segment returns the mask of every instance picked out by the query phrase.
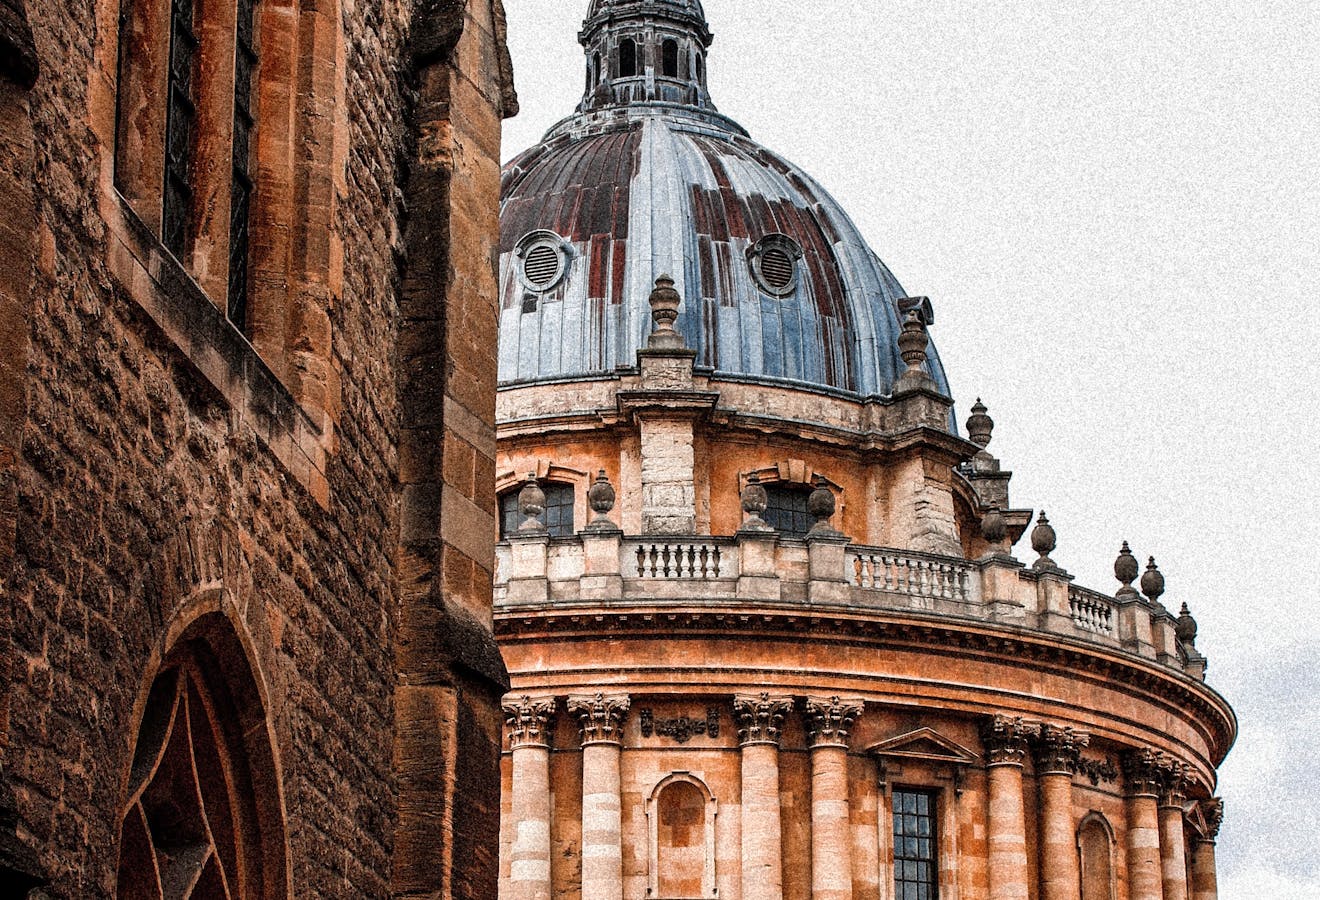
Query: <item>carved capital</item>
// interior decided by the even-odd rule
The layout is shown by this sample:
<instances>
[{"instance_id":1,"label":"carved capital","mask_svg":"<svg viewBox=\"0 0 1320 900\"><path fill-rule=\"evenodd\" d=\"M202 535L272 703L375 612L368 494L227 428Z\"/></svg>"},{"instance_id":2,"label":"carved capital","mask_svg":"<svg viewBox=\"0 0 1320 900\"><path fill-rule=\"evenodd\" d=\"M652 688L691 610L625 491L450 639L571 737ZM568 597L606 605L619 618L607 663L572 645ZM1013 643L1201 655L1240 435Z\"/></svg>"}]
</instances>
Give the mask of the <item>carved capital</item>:
<instances>
[{"instance_id":1,"label":"carved capital","mask_svg":"<svg viewBox=\"0 0 1320 900\"><path fill-rule=\"evenodd\" d=\"M851 729L863 710L864 702L858 698L843 699L837 697L808 697L804 699L803 710L810 747L833 746L847 747Z\"/></svg>"},{"instance_id":2,"label":"carved capital","mask_svg":"<svg viewBox=\"0 0 1320 900\"><path fill-rule=\"evenodd\" d=\"M1033 754L1037 775L1052 774L1065 774L1071 776L1079 771L1082 749L1089 745L1090 734L1070 728L1044 724L1033 746Z\"/></svg>"},{"instance_id":3,"label":"carved capital","mask_svg":"<svg viewBox=\"0 0 1320 900\"><path fill-rule=\"evenodd\" d=\"M1189 767L1183 763L1169 760L1162 771L1160 799L1160 807L1176 808L1181 812L1186 802L1186 794L1190 779Z\"/></svg>"},{"instance_id":4,"label":"carved capital","mask_svg":"<svg viewBox=\"0 0 1320 900\"><path fill-rule=\"evenodd\" d=\"M1162 754L1147 747L1127 752L1123 758L1123 768L1126 779L1129 796L1146 796L1159 797L1163 788L1164 774L1171 762Z\"/></svg>"},{"instance_id":5,"label":"carved capital","mask_svg":"<svg viewBox=\"0 0 1320 900\"><path fill-rule=\"evenodd\" d=\"M1206 833L1202 838L1203 842L1212 843L1216 842L1223 818L1223 802L1221 798L1211 798L1199 802L1201 813L1205 823Z\"/></svg>"},{"instance_id":6,"label":"carved capital","mask_svg":"<svg viewBox=\"0 0 1320 900\"><path fill-rule=\"evenodd\" d=\"M779 743L783 721L792 707L792 698L785 696L773 696L766 692L754 695L735 695L733 703L740 744L759 743Z\"/></svg>"},{"instance_id":7,"label":"carved capital","mask_svg":"<svg viewBox=\"0 0 1320 900\"><path fill-rule=\"evenodd\" d=\"M524 747L549 747L552 732L551 725L555 716L556 704L553 697L537 697L509 695L503 699L502 706L505 717L505 725L511 749L515 750Z\"/></svg>"},{"instance_id":8,"label":"carved capital","mask_svg":"<svg viewBox=\"0 0 1320 900\"><path fill-rule=\"evenodd\" d=\"M621 743L622 727L630 706L630 698L625 694L608 695L598 693L594 695L577 695L569 697L566 704L569 712L578 717L582 744L605 743Z\"/></svg>"},{"instance_id":9,"label":"carved capital","mask_svg":"<svg viewBox=\"0 0 1320 900\"><path fill-rule=\"evenodd\" d=\"M1008 765L1022 766L1031 742L1039 737L1042 727L1040 723L1002 715L997 715L982 728L982 738L989 766Z\"/></svg>"}]
</instances>

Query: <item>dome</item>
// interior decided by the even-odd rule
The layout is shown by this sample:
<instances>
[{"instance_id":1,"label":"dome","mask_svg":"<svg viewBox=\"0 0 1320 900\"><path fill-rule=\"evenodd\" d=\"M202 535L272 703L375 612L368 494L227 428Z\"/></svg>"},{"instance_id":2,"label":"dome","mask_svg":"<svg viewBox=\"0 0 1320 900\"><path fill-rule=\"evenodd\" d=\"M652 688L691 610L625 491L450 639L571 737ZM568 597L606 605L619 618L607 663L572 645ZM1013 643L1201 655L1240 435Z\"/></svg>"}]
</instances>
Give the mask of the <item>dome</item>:
<instances>
[{"instance_id":1,"label":"dome","mask_svg":"<svg viewBox=\"0 0 1320 900\"><path fill-rule=\"evenodd\" d=\"M705 91L704 54L710 38L697 0L647 2L595 0L582 36L588 50L588 87L579 110L504 168L501 209L499 378L502 385L609 375L632 365L652 326L647 299L657 275L670 274L683 299L677 326L703 366L720 376L781 381L862 396L887 395L904 369L898 350L901 315L915 307L930 321L930 304L908 296L836 201L802 169L753 141L741 127L716 111ZM934 346L928 349L929 370L940 390L949 390Z\"/></svg>"}]
</instances>

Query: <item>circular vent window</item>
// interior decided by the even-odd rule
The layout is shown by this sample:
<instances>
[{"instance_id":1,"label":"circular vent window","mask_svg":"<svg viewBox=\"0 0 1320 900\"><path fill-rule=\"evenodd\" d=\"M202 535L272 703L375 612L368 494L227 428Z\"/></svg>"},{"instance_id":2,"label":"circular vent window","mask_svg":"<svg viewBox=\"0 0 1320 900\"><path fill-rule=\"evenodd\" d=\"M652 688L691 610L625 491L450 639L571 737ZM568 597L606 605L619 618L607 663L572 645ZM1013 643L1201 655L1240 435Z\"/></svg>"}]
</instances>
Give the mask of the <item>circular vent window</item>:
<instances>
[{"instance_id":1,"label":"circular vent window","mask_svg":"<svg viewBox=\"0 0 1320 900\"><path fill-rule=\"evenodd\" d=\"M773 295L784 296L792 293L797 288L797 261L802 257L802 249L787 235L773 234L764 238L755 245L750 252L752 272L762 289Z\"/></svg>"},{"instance_id":2,"label":"circular vent window","mask_svg":"<svg viewBox=\"0 0 1320 900\"><path fill-rule=\"evenodd\" d=\"M549 291L561 281L565 271L565 246L558 236L540 232L524 238L520 248L521 263L520 274L527 287L538 292Z\"/></svg>"}]
</instances>

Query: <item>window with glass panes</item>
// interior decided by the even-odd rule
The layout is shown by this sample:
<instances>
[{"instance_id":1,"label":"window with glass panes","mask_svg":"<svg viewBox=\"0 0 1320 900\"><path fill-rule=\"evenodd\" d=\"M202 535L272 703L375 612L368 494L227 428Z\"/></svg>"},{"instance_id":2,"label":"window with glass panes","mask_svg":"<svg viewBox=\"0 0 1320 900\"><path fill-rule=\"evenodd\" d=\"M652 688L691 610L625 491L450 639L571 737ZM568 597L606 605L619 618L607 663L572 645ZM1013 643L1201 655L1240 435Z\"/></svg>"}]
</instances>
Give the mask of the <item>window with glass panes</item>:
<instances>
[{"instance_id":1,"label":"window with glass panes","mask_svg":"<svg viewBox=\"0 0 1320 900\"><path fill-rule=\"evenodd\" d=\"M763 517L766 522L778 531L787 535L799 537L805 536L814 524L816 519L808 513L808 499L813 491L811 487L795 484L764 484L767 496L767 507Z\"/></svg>"},{"instance_id":2,"label":"window with glass panes","mask_svg":"<svg viewBox=\"0 0 1320 900\"><path fill-rule=\"evenodd\" d=\"M571 485L542 481L541 486L546 498L545 509L538 519L547 529L551 537L564 537L574 535L573 507L574 503L574 491ZM500 495L500 538L516 533L523 519L518 509L518 497L521 487Z\"/></svg>"},{"instance_id":3,"label":"window with glass panes","mask_svg":"<svg viewBox=\"0 0 1320 900\"><path fill-rule=\"evenodd\" d=\"M935 798L931 792L904 790L895 790L893 796L893 831L895 894L896 900L937 900L937 869L935 823Z\"/></svg>"}]
</instances>

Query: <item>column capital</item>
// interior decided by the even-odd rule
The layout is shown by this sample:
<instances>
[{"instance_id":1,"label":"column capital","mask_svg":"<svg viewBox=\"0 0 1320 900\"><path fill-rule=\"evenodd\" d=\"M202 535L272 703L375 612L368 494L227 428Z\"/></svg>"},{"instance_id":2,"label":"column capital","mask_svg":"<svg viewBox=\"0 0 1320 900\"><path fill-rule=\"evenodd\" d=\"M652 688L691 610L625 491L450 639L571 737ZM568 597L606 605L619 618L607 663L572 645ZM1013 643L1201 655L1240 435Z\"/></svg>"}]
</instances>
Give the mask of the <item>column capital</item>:
<instances>
[{"instance_id":1,"label":"column capital","mask_svg":"<svg viewBox=\"0 0 1320 900\"><path fill-rule=\"evenodd\" d=\"M1223 800L1217 797L1199 801L1199 806L1205 826L1205 833L1200 836L1200 842L1211 844L1216 842L1223 818Z\"/></svg>"},{"instance_id":2,"label":"column capital","mask_svg":"<svg viewBox=\"0 0 1320 900\"><path fill-rule=\"evenodd\" d=\"M524 747L550 747L551 725L555 715L557 701L552 697L533 697L526 695L509 694L504 697L502 704L510 746L514 750Z\"/></svg>"},{"instance_id":3,"label":"column capital","mask_svg":"<svg viewBox=\"0 0 1320 900\"><path fill-rule=\"evenodd\" d=\"M630 707L629 695L597 693L593 695L572 695L567 698L567 710L578 717L582 744L608 743L621 744L623 722Z\"/></svg>"},{"instance_id":4,"label":"column capital","mask_svg":"<svg viewBox=\"0 0 1320 900\"><path fill-rule=\"evenodd\" d=\"M1002 765L1022 766L1028 749L1029 743L1039 737L1042 727L1040 723L1026 720L1022 718L998 714L982 728L982 739L987 757L987 765L991 767Z\"/></svg>"},{"instance_id":5,"label":"column capital","mask_svg":"<svg viewBox=\"0 0 1320 900\"><path fill-rule=\"evenodd\" d=\"M1166 772L1172 761L1161 752L1146 747L1126 752L1123 757L1123 770L1126 777L1129 796L1149 796L1157 799L1161 795Z\"/></svg>"},{"instance_id":6,"label":"column capital","mask_svg":"<svg viewBox=\"0 0 1320 900\"><path fill-rule=\"evenodd\" d=\"M812 748L830 746L847 748L851 730L864 708L864 701L859 698L820 697L808 696L803 700L803 710L808 738L808 746Z\"/></svg>"},{"instance_id":7,"label":"column capital","mask_svg":"<svg viewBox=\"0 0 1320 900\"><path fill-rule=\"evenodd\" d=\"M1038 736L1033 743L1033 754L1037 775L1058 774L1072 776L1078 771L1082 749L1088 746L1090 737L1089 733L1044 723Z\"/></svg>"},{"instance_id":8,"label":"column capital","mask_svg":"<svg viewBox=\"0 0 1320 900\"><path fill-rule=\"evenodd\" d=\"M1185 763L1169 760L1162 772L1160 799L1160 806L1164 808L1175 808L1181 813L1186 802L1186 794L1190 779L1190 773L1189 768Z\"/></svg>"},{"instance_id":9,"label":"column capital","mask_svg":"<svg viewBox=\"0 0 1320 900\"><path fill-rule=\"evenodd\" d=\"M766 691L759 694L743 694L735 695L733 702L740 744L770 743L779 746L783 721L793 706L792 698L787 696L773 696Z\"/></svg>"}]
</instances>

